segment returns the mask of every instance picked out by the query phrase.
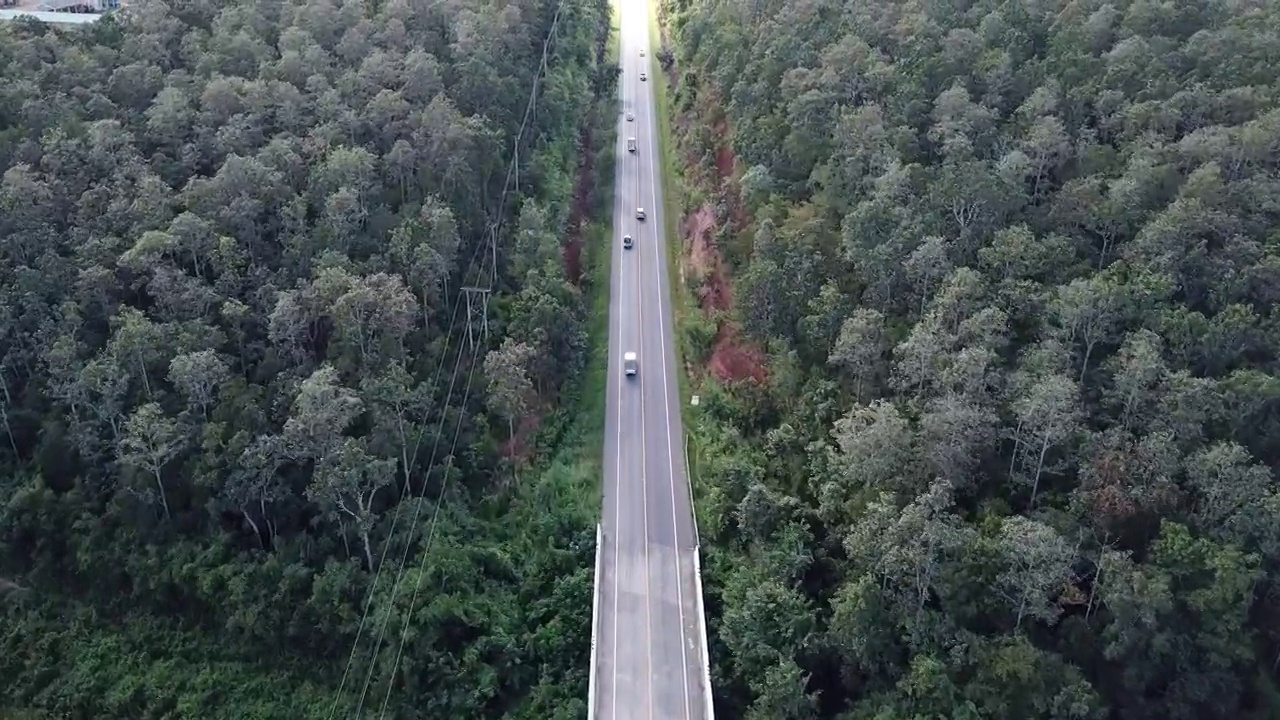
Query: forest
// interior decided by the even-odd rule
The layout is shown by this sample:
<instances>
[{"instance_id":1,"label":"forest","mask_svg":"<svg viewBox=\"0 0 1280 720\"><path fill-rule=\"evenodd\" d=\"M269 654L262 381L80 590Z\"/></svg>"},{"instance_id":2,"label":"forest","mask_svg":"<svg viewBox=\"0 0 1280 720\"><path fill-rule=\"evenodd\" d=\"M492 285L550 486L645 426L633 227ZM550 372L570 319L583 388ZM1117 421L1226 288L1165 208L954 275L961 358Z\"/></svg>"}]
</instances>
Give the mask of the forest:
<instances>
[{"instance_id":1,"label":"forest","mask_svg":"<svg viewBox=\"0 0 1280 720\"><path fill-rule=\"evenodd\" d=\"M0 26L0 628L0 716L30 718L581 718L585 713L598 476L555 453L581 430L572 424L590 344L593 289L584 234L609 200L591 197L590 167L609 161L616 83L606 0L139 0L91 25L67 29L23 20Z\"/></svg>"},{"instance_id":2,"label":"forest","mask_svg":"<svg viewBox=\"0 0 1280 720\"><path fill-rule=\"evenodd\" d=\"M1257 0L663 0L663 64L685 214L684 291L695 311L681 340L702 402L690 421L718 716L754 720L1026 720L1245 720L1280 716L1276 681L1280 660L1280 315L1280 4Z\"/></svg>"}]
</instances>

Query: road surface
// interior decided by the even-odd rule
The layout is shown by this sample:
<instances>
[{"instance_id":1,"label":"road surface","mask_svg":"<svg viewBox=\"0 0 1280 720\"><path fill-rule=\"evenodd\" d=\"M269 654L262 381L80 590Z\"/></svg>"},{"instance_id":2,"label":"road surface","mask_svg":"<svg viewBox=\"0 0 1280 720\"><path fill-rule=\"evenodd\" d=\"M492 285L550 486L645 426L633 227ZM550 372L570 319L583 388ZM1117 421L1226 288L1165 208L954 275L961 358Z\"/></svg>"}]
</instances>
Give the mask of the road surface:
<instances>
[{"instance_id":1,"label":"road surface","mask_svg":"<svg viewBox=\"0 0 1280 720\"><path fill-rule=\"evenodd\" d=\"M593 718L597 720L705 720L706 704L695 564L697 544L685 466L668 271L653 72L659 70L650 44L647 0L620 0L621 107L619 114L610 300L609 371L604 453L603 536ZM623 353L637 352L638 375L623 376ZM623 250L622 235L634 237L633 249ZM637 152L627 151L627 138L636 138ZM643 222L635 217L641 206L648 215ZM648 82L640 80L641 71L649 74Z\"/></svg>"}]
</instances>

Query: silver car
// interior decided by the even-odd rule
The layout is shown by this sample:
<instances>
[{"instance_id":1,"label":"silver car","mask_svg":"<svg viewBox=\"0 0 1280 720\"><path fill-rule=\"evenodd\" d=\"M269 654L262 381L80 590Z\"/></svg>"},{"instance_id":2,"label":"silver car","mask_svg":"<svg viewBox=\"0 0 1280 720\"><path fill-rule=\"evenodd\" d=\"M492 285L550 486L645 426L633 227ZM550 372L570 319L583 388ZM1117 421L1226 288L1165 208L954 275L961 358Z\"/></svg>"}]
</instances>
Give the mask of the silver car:
<instances>
[{"instance_id":1,"label":"silver car","mask_svg":"<svg viewBox=\"0 0 1280 720\"><path fill-rule=\"evenodd\" d=\"M626 352L624 355L624 371L627 376L635 376L638 372L638 367L637 356L635 352Z\"/></svg>"}]
</instances>

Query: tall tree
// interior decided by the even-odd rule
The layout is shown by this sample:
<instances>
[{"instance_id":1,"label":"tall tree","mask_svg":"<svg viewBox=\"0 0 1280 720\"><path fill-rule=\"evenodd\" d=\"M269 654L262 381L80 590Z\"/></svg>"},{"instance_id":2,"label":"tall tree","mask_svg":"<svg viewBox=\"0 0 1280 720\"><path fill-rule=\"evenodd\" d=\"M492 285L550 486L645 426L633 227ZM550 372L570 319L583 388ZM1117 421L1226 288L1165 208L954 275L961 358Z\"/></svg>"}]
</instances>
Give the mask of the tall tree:
<instances>
[{"instance_id":1,"label":"tall tree","mask_svg":"<svg viewBox=\"0 0 1280 720\"><path fill-rule=\"evenodd\" d=\"M509 437L515 438L515 421L528 413L535 390L529 377L527 367L534 354L534 349L526 344L517 342L508 336L500 346L487 354L484 361L484 373L488 380L487 395L490 408L508 423Z\"/></svg>"},{"instance_id":2,"label":"tall tree","mask_svg":"<svg viewBox=\"0 0 1280 720\"><path fill-rule=\"evenodd\" d=\"M841 368L851 376L854 382L854 397L861 401L864 396L864 386L874 387L879 374L883 372L883 356L885 351L884 326L884 315L874 310L862 308L855 311L842 325L828 361L831 365Z\"/></svg>"},{"instance_id":3,"label":"tall tree","mask_svg":"<svg viewBox=\"0 0 1280 720\"><path fill-rule=\"evenodd\" d=\"M332 366L326 365L311 374L300 386L290 417L284 426L285 434L291 445L292 451L300 457L320 461L342 445L344 432L364 409L364 402L351 390L341 385L336 371Z\"/></svg>"},{"instance_id":4,"label":"tall tree","mask_svg":"<svg viewBox=\"0 0 1280 720\"><path fill-rule=\"evenodd\" d=\"M1072 567L1075 557L1073 550L1064 538L1050 526L1021 516L1013 516L1003 521L998 538L1004 565L998 576L1000 591L1013 605L1015 614L1015 630L1020 628L1024 619L1028 617L1051 624L1056 621L1061 611L1054 603L1056 594L1062 592L1074 578Z\"/></svg>"},{"instance_id":5,"label":"tall tree","mask_svg":"<svg viewBox=\"0 0 1280 720\"><path fill-rule=\"evenodd\" d=\"M218 391L230 377L230 370L227 364L215 351L203 350L195 352L177 355L171 360L168 379L185 397L190 407L198 410L205 421L209 420L209 408L215 401Z\"/></svg>"},{"instance_id":6,"label":"tall tree","mask_svg":"<svg viewBox=\"0 0 1280 720\"><path fill-rule=\"evenodd\" d=\"M342 527L344 539L349 526L360 541L366 568L372 571L375 566L372 533L378 517L377 495L395 480L395 461L377 458L368 452L367 443L355 438L345 438L318 461L311 484L307 488L307 497L324 507L326 518Z\"/></svg>"},{"instance_id":7,"label":"tall tree","mask_svg":"<svg viewBox=\"0 0 1280 720\"><path fill-rule=\"evenodd\" d=\"M130 486L130 491L145 499L159 501L167 519L171 514L164 479L164 469L184 448L186 438L177 422L165 416L159 405L151 402L138 407L124 423L119 443L120 458L122 463L147 476L146 482L153 486L154 494L148 488Z\"/></svg>"},{"instance_id":8,"label":"tall tree","mask_svg":"<svg viewBox=\"0 0 1280 720\"><path fill-rule=\"evenodd\" d=\"M1054 374L1030 380L1027 387L1014 402L1012 407L1018 423L1014 438L1011 472L1015 479L1030 486L1030 504L1034 507L1043 474L1054 467L1050 453L1069 440L1079 430L1080 422L1078 387L1073 380L1062 375Z\"/></svg>"}]
</instances>

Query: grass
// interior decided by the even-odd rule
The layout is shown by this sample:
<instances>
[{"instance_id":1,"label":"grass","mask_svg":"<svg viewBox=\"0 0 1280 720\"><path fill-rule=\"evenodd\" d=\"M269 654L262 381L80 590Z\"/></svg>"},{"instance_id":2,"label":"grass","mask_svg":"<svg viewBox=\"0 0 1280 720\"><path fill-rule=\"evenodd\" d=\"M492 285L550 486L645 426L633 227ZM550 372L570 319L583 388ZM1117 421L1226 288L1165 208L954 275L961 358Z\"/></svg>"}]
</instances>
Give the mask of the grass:
<instances>
[{"instance_id":1,"label":"grass","mask_svg":"<svg viewBox=\"0 0 1280 720\"><path fill-rule=\"evenodd\" d=\"M665 232L669 240L667 247L671 281L671 302L676 331L677 377L686 445L684 449L688 478L694 494L694 515L699 516L697 498L704 494L698 466L696 447L700 439L698 414L689 404L697 385L689 374L690 355L686 334L680 330L691 322L699 322L701 311L688 285L682 278L683 250L684 243L680 231L680 220L694 203L695 198L687 188L673 129L672 91L668 77L658 61L656 51L648 54L649 73L656 82L659 151L662 167ZM658 39L658 47L662 46L657 0L647 2L650 37Z\"/></svg>"},{"instance_id":2,"label":"grass","mask_svg":"<svg viewBox=\"0 0 1280 720\"><path fill-rule=\"evenodd\" d=\"M601 203L586 232L583 247L584 300L588 305L588 352L581 387L569 427L561 434L554 454L540 475L538 506L590 501L590 507L582 506L582 511L598 517L603 475L603 438L608 366L608 319L612 241L612 202ZM663 182L664 228L667 238L668 265L671 273L672 309L676 329L677 381L686 436L697 443L696 418L687 408L694 386L689 377L687 339L679 329L700 311L686 283L679 279L683 248L678 223L686 210L684 181L673 136L670 87L666 76L656 62L656 52L647 54L650 75L657 84L658 146ZM601 126L595 136L596 169L595 184L598 197L613 198L616 131L614 98L602 99ZM616 65L619 59L620 14L615 0L607 51L608 61ZM689 480L697 497L700 487L693 448L682 448L686 453ZM648 5L651 37L660 38L655 4Z\"/></svg>"},{"instance_id":3,"label":"grass","mask_svg":"<svg viewBox=\"0 0 1280 720\"><path fill-rule=\"evenodd\" d=\"M599 127L594 128L593 147L584 150L595 154L592 216L584 233L582 248L583 300L587 308L588 349L579 392L570 412L573 419L557 439L555 453L540 474L534 500L536 506L549 511L557 507L562 513L569 504L584 518L598 519L602 500L603 482L603 452L608 363L609 266L612 249L612 218L616 131L616 96L601 99L597 112ZM620 57L618 7L614 1L606 63L616 66Z\"/></svg>"},{"instance_id":4,"label":"grass","mask_svg":"<svg viewBox=\"0 0 1280 720\"><path fill-rule=\"evenodd\" d=\"M599 510L599 501L603 480L603 453L608 364L609 324L610 259L612 254L613 202L616 136L616 96L602 99L600 111L601 125L594 137L596 147L590 149L596 156L594 181L596 197L607 201L596 203L597 210L585 234L583 245L584 294L588 309L588 352L583 377L582 394L574 423L579 430L570 437L577 442L580 461L590 465L597 487L595 510ZM608 64L616 66L620 58L619 36L620 24L617 4L615 0L611 20L611 31L606 52Z\"/></svg>"},{"instance_id":5,"label":"grass","mask_svg":"<svg viewBox=\"0 0 1280 720\"><path fill-rule=\"evenodd\" d=\"M672 129L671 90L668 78L657 61L656 53L650 52L647 56L650 74L656 82L659 154L663 179L664 231L668 239L667 250L671 279L673 312L677 326L682 325L690 312L698 311L686 284L681 279L683 238L680 233L680 220L688 209L684 201L684 180ZM676 332L676 341L679 360L678 372L682 399L691 387L686 363L689 356L682 333ZM650 36L658 39L661 48L661 35L656 9L656 2L648 2L649 14Z\"/></svg>"}]
</instances>

